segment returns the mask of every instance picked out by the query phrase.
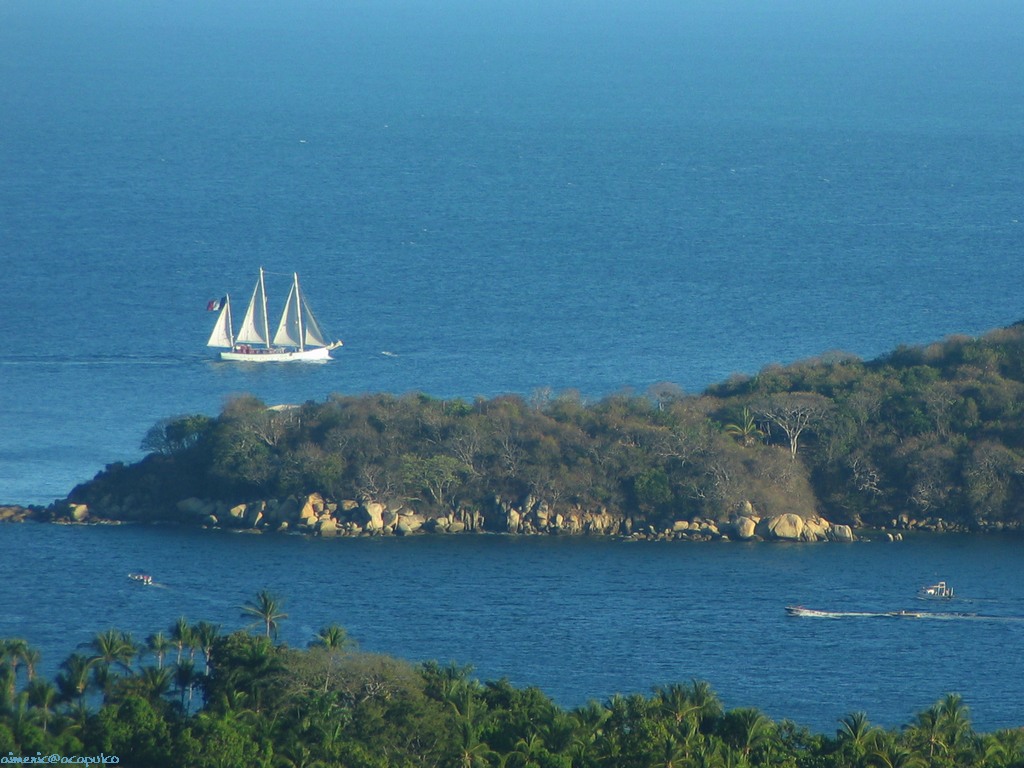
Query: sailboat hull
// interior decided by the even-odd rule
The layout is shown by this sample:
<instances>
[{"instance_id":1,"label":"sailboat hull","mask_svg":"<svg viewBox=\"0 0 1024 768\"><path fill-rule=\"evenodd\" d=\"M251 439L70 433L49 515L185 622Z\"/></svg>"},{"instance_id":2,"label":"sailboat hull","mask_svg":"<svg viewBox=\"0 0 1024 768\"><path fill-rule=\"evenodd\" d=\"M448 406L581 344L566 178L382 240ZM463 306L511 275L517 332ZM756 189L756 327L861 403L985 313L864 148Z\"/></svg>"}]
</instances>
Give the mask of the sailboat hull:
<instances>
[{"instance_id":1,"label":"sailboat hull","mask_svg":"<svg viewBox=\"0 0 1024 768\"><path fill-rule=\"evenodd\" d=\"M219 353L220 359L224 361L261 363L272 362L315 362L331 360L330 348L322 347L304 350L262 349L254 349L244 352L235 350L229 351L223 351Z\"/></svg>"}]
</instances>

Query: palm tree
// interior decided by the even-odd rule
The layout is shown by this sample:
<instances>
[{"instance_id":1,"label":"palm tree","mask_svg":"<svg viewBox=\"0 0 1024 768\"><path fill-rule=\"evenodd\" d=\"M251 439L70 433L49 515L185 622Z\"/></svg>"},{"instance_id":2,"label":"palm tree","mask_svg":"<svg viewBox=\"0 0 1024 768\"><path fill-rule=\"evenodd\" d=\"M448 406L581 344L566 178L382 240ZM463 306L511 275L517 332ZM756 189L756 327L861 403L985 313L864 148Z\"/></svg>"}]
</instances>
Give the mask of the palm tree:
<instances>
[{"instance_id":1,"label":"palm tree","mask_svg":"<svg viewBox=\"0 0 1024 768\"><path fill-rule=\"evenodd\" d=\"M457 720L458 736L458 765L462 768L476 768L476 766L489 766L493 758L497 757L497 753L493 751L487 743L480 738L482 730L474 714L470 713L462 716Z\"/></svg>"},{"instance_id":2,"label":"palm tree","mask_svg":"<svg viewBox=\"0 0 1024 768\"><path fill-rule=\"evenodd\" d=\"M947 693L937 704L940 723L943 732L945 744L948 749L956 750L966 745L972 732L969 709L959 694L953 693Z\"/></svg>"},{"instance_id":3,"label":"palm tree","mask_svg":"<svg viewBox=\"0 0 1024 768\"><path fill-rule=\"evenodd\" d=\"M730 729L730 740L740 751L745 759L749 759L751 753L769 740L773 731L773 723L756 708L738 708L730 711L726 716Z\"/></svg>"},{"instance_id":4,"label":"palm tree","mask_svg":"<svg viewBox=\"0 0 1024 768\"><path fill-rule=\"evenodd\" d=\"M541 739L536 733L532 733L526 737L519 739L515 744L512 751L501 758L501 764L506 767L511 766L518 768L534 768L540 765L540 757L545 750Z\"/></svg>"},{"instance_id":5,"label":"palm tree","mask_svg":"<svg viewBox=\"0 0 1024 768\"><path fill-rule=\"evenodd\" d=\"M871 725L866 714L860 711L849 714L840 720L841 726L837 731L837 740L849 749L852 757L857 765L861 765L869 750L877 741L880 731L877 727Z\"/></svg>"},{"instance_id":6,"label":"palm tree","mask_svg":"<svg viewBox=\"0 0 1024 768\"><path fill-rule=\"evenodd\" d=\"M912 751L901 744L894 738L880 738L866 758L869 764L878 768L924 768L931 763L920 755Z\"/></svg>"},{"instance_id":7,"label":"palm tree","mask_svg":"<svg viewBox=\"0 0 1024 768\"><path fill-rule=\"evenodd\" d=\"M943 729L938 704L937 704L917 714L914 724L908 729L908 734L913 741L926 744L929 761L934 757L936 751L943 752L945 748Z\"/></svg>"},{"instance_id":8,"label":"palm tree","mask_svg":"<svg viewBox=\"0 0 1024 768\"><path fill-rule=\"evenodd\" d=\"M180 694L182 709L187 713L192 700L194 688L197 678L194 667L194 663L190 660L185 659L175 664L173 675L175 686Z\"/></svg>"},{"instance_id":9,"label":"palm tree","mask_svg":"<svg viewBox=\"0 0 1024 768\"><path fill-rule=\"evenodd\" d=\"M54 710L59 699L59 694L56 688L48 681L40 679L34 679L29 684L26 690L29 702L39 714L43 731L47 733L50 720L54 717Z\"/></svg>"},{"instance_id":10,"label":"palm tree","mask_svg":"<svg viewBox=\"0 0 1024 768\"><path fill-rule=\"evenodd\" d=\"M249 636L246 643L235 649L231 667L220 682L222 687L244 692L249 696L248 708L257 713L262 711L264 692L271 688L274 676L283 670L282 655L269 639L263 636ZM219 698L220 691L217 687L205 692Z\"/></svg>"},{"instance_id":11,"label":"palm tree","mask_svg":"<svg viewBox=\"0 0 1024 768\"><path fill-rule=\"evenodd\" d=\"M26 640L18 638L0 640L0 662L5 660L9 666L11 673L7 680L7 698L13 702L16 688L18 670L18 666L24 659L30 648Z\"/></svg>"},{"instance_id":12,"label":"palm tree","mask_svg":"<svg viewBox=\"0 0 1024 768\"><path fill-rule=\"evenodd\" d=\"M693 768L724 768L736 753L724 746L723 742L705 738L701 738L692 751L690 761Z\"/></svg>"},{"instance_id":13,"label":"palm tree","mask_svg":"<svg viewBox=\"0 0 1024 768\"><path fill-rule=\"evenodd\" d=\"M726 424L724 429L727 434L739 438L742 445L749 446L753 444L755 440L763 438L765 434L764 431L759 428L756 420L748 406L744 406L741 416L738 422Z\"/></svg>"},{"instance_id":14,"label":"palm tree","mask_svg":"<svg viewBox=\"0 0 1024 768\"><path fill-rule=\"evenodd\" d=\"M61 664L61 672L54 678L62 700L69 701L76 700L81 702L89 685L90 675L94 660L81 654L74 653Z\"/></svg>"},{"instance_id":15,"label":"palm tree","mask_svg":"<svg viewBox=\"0 0 1024 768\"><path fill-rule=\"evenodd\" d=\"M674 683L666 686L661 686L655 689L655 694L661 708L673 721L677 726L682 724L683 720L689 715L692 710L688 690L684 684Z\"/></svg>"},{"instance_id":16,"label":"palm tree","mask_svg":"<svg viewBox=\"0 0 1024 768\"><path fill-rule=\"evenodd\" d=\"M41 659L41 655L38 650L30 646L26 646L22 653L22 661L25 663L27 680L30 682L34 680L35 676L35 671Z\"/></svg>"},{"instance_id":17,"label":"palm tree","mask_svg":"<svg viewBox=\"0 0 1024 768\"><path fill-rule=\"evenodd\" d=\"M62 719L61 737L72 734L80 738L85 734L87 725L92 714L88 706L85 701L80 699L67 708Z\"/></svg>"},{"instance_id":18,"label":"palm tree","mask_svg":"<svg viewBox=\"0 0 1024 768\"><path fill-rule=\"evenodd\" d=\"M204 674L209 677L213 646L220 635L220 625L213 624L205 621L201 621L192 628L191 636L193 640L202 650L204 657Z\"/></svg>"},{"instance_id":19,"label":"palm tree","mask_svg":"<svg viewBox=\"0 0 1024 768\"><path fill-rule=\"evenodd\" d=\"M684 721L689 720L695 729L699 729L705 722L716 718L722 714L722 704L707 682L693 680L689 686L681 684L673 684L655 689L656 696L664 712L672 718L677 727L681 727Z\"/></svg>"},{"instance_id":20,"label":"palm tree","mask_svg":"<svg viewBox=\"0 0 1024 768\"><path fill-rule=\"evenodd\" d=\"M130 671L132 662L137 652L137 648L130 634L113 629L97 634L89 645L96 653L92 660L108 668L111 664L119 664L125 671Z\"/></svg>"},{"instance_id":21,"label":"palm tree","mask_svg":"<svg viewBox=\"0 0 1024 768\"><path fill-rule=\"evenodd\" d=\"M566 754L574 742L576 730L576 722L574 718L560 710L556 709L543 719L539 727L539 732L548 751L554 754Z\"/></svg>"},{"instance_id":22,"label":"palm tree","mask_svg":"<svg viewBox=\"0 0 1024 768\"><path fill-rule=\"evenodd\" d=\"M16 688L16 673L9 663L0 660L0 713L13 707Z\"/></svg>"},{"instance_id":23,"label":"palm tree","mask_svg":"<svg viewBox=\"0 0 1024 768\"><path fill-rule=\"evenodd\" d=\"M147 648L154 656L157 660L158 664L158 668L162 669L164 665L164 660L166 655L174 645L161 631L150 635L147 639Z\"/></svg>"},{"instance_id":24,"label":"palm tree","mask_svg":"<svg viewBox=\"0 0 1024 768\"><path fill-rule=\"evenodd\" d=\"M137 689L141 696L154 705L164 697L170 690L173 676L170 668L146 666L134 680Z\"/></svg>"},{"instance_id":25,"label":"palm tree","mask_svg":"<svg viewBox=\"0 0 1024 768\"><path fill-rule=\"evenodd\" d=\"M653 760L649 765L653 768L681 768L687 761L689 754L686 744L670 733L660 741L653 755Z\"/></svg>"},{"instance_id":26,"label":"palm tree","mask_svg":"<svg viewBox=\"0 0 1024 768\"><path fill-rule=\"evenodd\" d=\"M422 663L421 672L427 682L427 689L428 695L452 706L457 712L461 713L465 711L462 705L468 695L474 695L479 693L479 685L476 681L471 679L472 665L460 666L453 661L443 666L434 660Z\"/></svg>"},{"instance_id":27,"label":"palm tree","mask_svg":"<svg viewBox=\"0 0 1024 768\"><path fill-rule=\"evenodd\" d=\"M609 710L604 706L595 700L590 700L584 705L574 710L571 715L576 722L576 739L590 744L602 733L603 727L610 715Z\"/></svg>"},{"instance_id":28,"label":"palm tree","mask_svg":"<svg viewBox=\"0 0 1024 768\"><path fill-rule=\"evenodd\" d=\"M598 745L604 734L604 725L610 715L609 710L596 700L590 700L584 705L574 710L569 714L574 725L572 745L569 751L573 766L589 764L590 756L596 753Z\"/></svg>"},{"instance_id":29,"label":"palm tree","mask_svg":"<svg viewBox=\"0 0 1024 768\"><path fill-rule=\"evenodd\" d=\"M187 619L181 615L171 627L169 631L169 635L172 642L177 649L177 654L176 663L180 663L182 658L184 648L192 643L192 629Z\"/></svg>"},{"instance_id":30,"label":"palm tree","mask_svg":"<svg viewBox=\"0 0 1024 768\"><path fill-rule=\"evenodd\" d=\"M320 629L310 644L311 647L322 647L331 650L336 650L340 651L353 650L357 647L356 641L348 635L347 631L339 625L335 624L331 624Z\"/></svg>"},{"instance_id":31,"label":"palm tree","mask_svg":"<svg viewBox=\"0 0 1024 768\"><path fill-rule=\"evenodd\" d=\"M985 765L995 768L1007 768L1014 766L1024 765L1024 730L1017 728L997 731L983 737L981 745Z\"/></svg>"},{"instance_id":32,"label":"palm tree","mask_svg":"<svg viewBox=\"0 0 1024 768\"><path fill-rule=\"evenodd\" d=\"M276 637L278 621L287 618L287 614L282 612L283 601L276 597L266 590L262 590L256 596L255 601L247 601L242 607L243 617L254 617L258 620L253 622L253 626L260 624L264 625L266 637Z\"/></svg>"},{"instance_id":33,"label":"palm tree","mask_svg":"<svg viewBox=\"0 0 1024 768\"><path fill-rule=\"evenodd\" d=\"M28 742L32 737L32 731L36 730L33 724L34 714L28 702L29 697L27 693L22 691L15 698L10 708L5 714L5 724L14 741L14 747L19 750L25 748Z\"/></svg>"},{"instance_id":34,"label":"palm tree","mask_svg":"<svg viewBox=\"0 0 1024 768\"><path fill-rule=\"evenodd\" d=\"M279 748L275 747L274 764L283 768L328 768L328 764L321 760L314 757L312 752L303 744L294 742Z\"/></svg>"},{"instance_id":35,"label":"palm tree","mask_svg":"<svg viewBox=\"0 0 1024 768\"><path fill-rule=\"evenodd\" d=\"M697 680L691 680L689 696L692 702L697 719L699 728L704 728L708 723L722 716L724 709L721 701L708 682Z\"/></svg>"}]
</instances>

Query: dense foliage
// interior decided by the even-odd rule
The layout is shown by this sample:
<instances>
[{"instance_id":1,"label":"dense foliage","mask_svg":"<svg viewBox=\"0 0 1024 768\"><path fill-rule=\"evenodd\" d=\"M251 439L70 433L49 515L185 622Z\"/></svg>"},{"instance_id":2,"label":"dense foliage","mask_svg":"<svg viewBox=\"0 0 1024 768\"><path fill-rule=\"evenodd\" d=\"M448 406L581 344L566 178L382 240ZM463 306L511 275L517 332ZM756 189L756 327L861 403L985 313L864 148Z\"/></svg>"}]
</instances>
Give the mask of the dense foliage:
<instances>
[{"instance_id":1,"label":"dense foliage","mask_svg":"<svg viewBox=\"0 0 1024 768\"><path fill-rule=\"evenodd\" d=\"M410 768L421 766L452 768L745 768L845 768L906 766L1020 768L1024 765L1024 730L979 734L973 731L968 710L958 695L948 694L899 731L874 727L860 711L843 718L834 736L815 734L788 721L775 722L753 707L726 710L706 682L663 685L648 695L619 696L566 711L535 688L515 688L506 679L482 683L472 678L469 668L433 663L414 665L389 657L359 652L341 626L324 627L303 651L274 643L277 624L286 618L279 599L264 591L242 609L254 622L254 635L241 631L226 634L208 622L192 624L183 618L139 644L125 632L109 629L63 661L53 681L36 675L41 656L22 639L0 640L0 755L116 756L122 765L150 768L260 768L283 767Z\"/></svg>"},{"instance_id":2,"label":"dense foliage","mask_svg":"<svg viewBox=\"0 0 1024 768\"><path fill-rule=\"evenodd\" d=\"M372 499L437 515L460 509L487 511L502 503L541 500L553 510L608 510L640 520L727 519L748 502L761 517L788 511L866 527L888 526L901 516L964 529L1018 527L1024 519L1024 329L1017 325L977 338L958 337L920 348L903 348L870 363L843 354L766 369L751 377L737 376L698 395L687 395L671 384L660 384L641 394L626 392L588 403L575 392L539 392L529 399L513 396L468 401L435 399L422 394L333 396L322 403L273 408L248 395L231 400L218 417L192 416L167 419L152 427L143 444L151 455L135 466L114 465L72 493L71 499L93 504L105 496L132 494L138 506L170 512L174 501L189 496L229 500L277 498L317 491L335 499Z\"/></svg>"}]
</instances>

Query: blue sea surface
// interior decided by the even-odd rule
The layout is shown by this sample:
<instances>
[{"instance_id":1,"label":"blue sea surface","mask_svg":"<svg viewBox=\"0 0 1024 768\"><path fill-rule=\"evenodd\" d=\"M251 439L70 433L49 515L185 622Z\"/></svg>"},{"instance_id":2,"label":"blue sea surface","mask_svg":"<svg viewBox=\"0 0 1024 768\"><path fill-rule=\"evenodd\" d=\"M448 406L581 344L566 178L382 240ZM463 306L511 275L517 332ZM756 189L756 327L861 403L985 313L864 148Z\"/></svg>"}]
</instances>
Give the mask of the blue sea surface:
<instances>
[{"instance_id":1,"label":"blue sea surface","mask_svg":"<svg viewBox=\"0 0 1024 768\"><path fill-rule=\"evenodd\" d=\"M1024 156L1024 10L1015 2L785 3L499 3L116 3L11 1L0 7L0 169L0 248L7 308L0 318L0 500L47 504L112 461L138 459L141 436L158 418L183 412L217 413L227 397L247 391L274 403L322 399L332 392L419 391L444 398L575 389L591 399L668 380L694 392L734 374L839 350L867 357L956 333L976 334L1020 320L1024 234L1019 157ZM244 303L261 264L270 271L271 308L281 305L289 273L297 270L324 325L347 343L332 366L270 371L213 364L205 302L226 292Z\"/></svg>"},{"instance_id":2,"label":"blue sea surface","mask_svg":"<svg viewBox=\"0 0 1024 768\"><path fill-rule=\"evenodd\" d=\"M184 413L216 414L230 397L249 392L272 404L322 400L332 393L411 392L462 398L576 389L590 400L667 381L693 393L730 376L839 350L866 358L959 333L975 335L1021 320L1024 277L1024 5L1000 0L709 2L383 0L264 2L6 0L0 14L0 503L47 504L113 462L141 459L140 441L157 419ZM261 265L267 268L271 308L281 306L290 274L296 270L323 325L346 343L329 364L275 367L219 364L205 344L215 318L204 307L225 292L244 305ZM464 661L517 671L516 680L533 683L527 660L543 657L543 648L500 636L491 647L467 646ZM629 595L643 594L645 583L621 548L600 552ZM685 666L649 668L587 688L595 693L656 683L664 672L692 673ZM863 663L836 640L817 662L837 685L848 665ZM705 563L713 590L742 590L723 558ZM633 624L621 622L614 664L634 670ZM900 717L942 693L930 682L893 703ZM142 567L163 556L164 537L133 538ZM208 573L209 559L184 548L174 571ZM92 604L108 605L105 586L68 571ZM423 633L399 611L380 614L388 633ZM82 540L47 529L30 547L50 548L66 540L74 557ZM963 648L929 636L921 658L960 654ZM89 552L114 552L127 545L119 529L95 546ZM262 587L246 560L238 594ZM90 623L54 609L64 633ZM980 682L965 678L956 686L970 700ZM282 548L259 550L259 558L289 558ZM568 670L555 691L572 690L571 663ZM0 528L0 542L10 553L12 530ZM979 670L1007 662L975 658ZM428 559L413 586L431 578ZM757 635L777 631L769 618Z\"/></svg>"},{"instance_id":3,"label":"blue sea surface","mask_svg":"<svg viewBox=\"0 0 1024 768\"><path fill-rule=\"evenodd\" d=\"M216 623L226 632L250 626L240 607L265 587L285 602L279 640L303 648L330 622L343 625L364 650L408 659L473 666L473 676L483 681L505 677L518 686L536 685L564 708L695 679L708 681L727 707L752 706L831 736L843 716L862 709L874 723L897 729L948 692L961 692L979 731L1021 726L1024 698L1019 685L1024 670L1024 586L1018 576L1020 540L995 537L916 537L904 542L806 545L665 543L490 535L330 540L132 526L57 526L7 525L0 539L0 637L21 636L43 651L41 671L51 674L65 657L111 626L132 633L137 642L172 625L179 616ZM784 608L793 604L835 612L926 612L931 618L855 617L824 619L787 616ZM919 587L948 578L959 597L940 601L916 599ZM158 585L144 588L126 577L135 570L150 573Z\"/></svg>"}]
</instances>

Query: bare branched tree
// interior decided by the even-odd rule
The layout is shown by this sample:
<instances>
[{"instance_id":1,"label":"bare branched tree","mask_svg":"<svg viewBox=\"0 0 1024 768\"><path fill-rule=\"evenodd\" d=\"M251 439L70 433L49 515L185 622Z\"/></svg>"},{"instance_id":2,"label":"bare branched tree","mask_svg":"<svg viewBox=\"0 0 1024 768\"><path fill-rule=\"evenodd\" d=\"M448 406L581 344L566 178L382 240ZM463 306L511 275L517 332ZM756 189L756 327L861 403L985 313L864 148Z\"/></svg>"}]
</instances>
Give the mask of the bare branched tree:
<instances>
[{"instance_id":1,"label":"bare branched tree","mask_svg":"<svg viewBox=\"0 0 1024 768\"><path fill-rule=\"evenodd\" d=\"M820 394L809 392L795 392L775 395L763 401L756 406L757 413L766 420L781 429L788 439L791 458L795 460L801 435L809 427L814 424L830 411L833 405L830 399Z\"/></svg>"}]
</instances>

